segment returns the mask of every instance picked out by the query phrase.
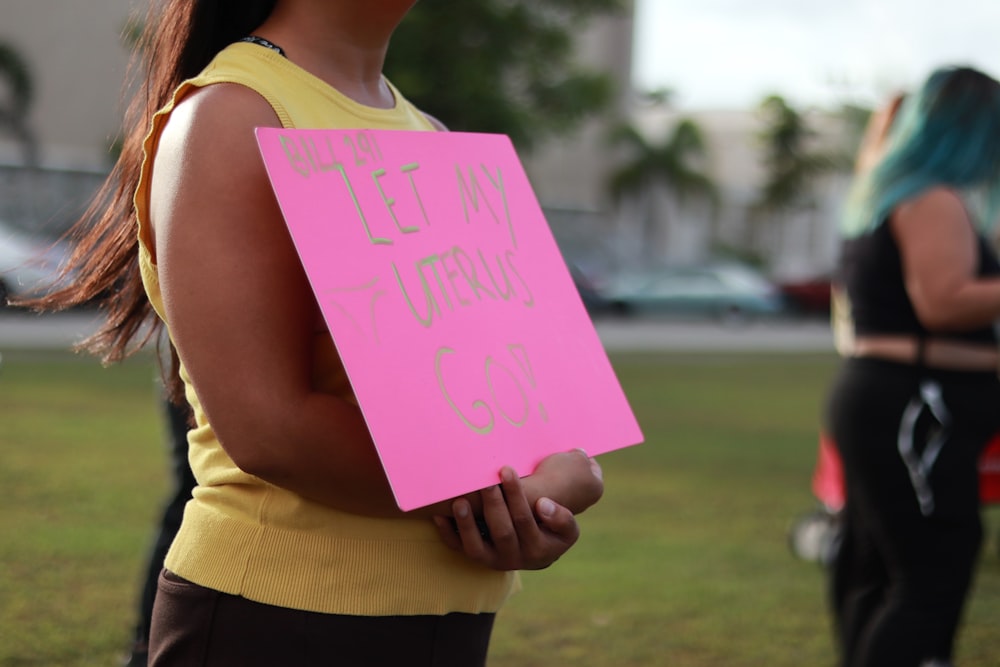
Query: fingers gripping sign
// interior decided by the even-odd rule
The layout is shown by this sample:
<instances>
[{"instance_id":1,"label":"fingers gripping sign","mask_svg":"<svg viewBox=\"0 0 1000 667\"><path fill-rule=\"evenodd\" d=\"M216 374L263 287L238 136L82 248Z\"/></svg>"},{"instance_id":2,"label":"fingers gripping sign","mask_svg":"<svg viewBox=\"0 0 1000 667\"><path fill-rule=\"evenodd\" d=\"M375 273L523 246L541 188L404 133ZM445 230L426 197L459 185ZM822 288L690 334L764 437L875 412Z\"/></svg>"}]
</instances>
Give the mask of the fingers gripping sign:
<instances>
[{"instance_id":1,"label":"fingers gripping sign","mask_svg":"<svg viewBox=\"0 0 1000 667\"><path fill-rule=\"evenodd\" d=\"M496 570L529 570L544 569L560 558L579 539L580 531L575 518L568 509L543 496L531 507L520 478L511 467L501 469L501 484L483 489L481 495L483 518L487 531L483 531L473 514L469 501L463 498L453 503L454 523L443 517L436 517L435 522L443 540L450 548L461 551L470 559Z\"/></svg>"}]
</instances>

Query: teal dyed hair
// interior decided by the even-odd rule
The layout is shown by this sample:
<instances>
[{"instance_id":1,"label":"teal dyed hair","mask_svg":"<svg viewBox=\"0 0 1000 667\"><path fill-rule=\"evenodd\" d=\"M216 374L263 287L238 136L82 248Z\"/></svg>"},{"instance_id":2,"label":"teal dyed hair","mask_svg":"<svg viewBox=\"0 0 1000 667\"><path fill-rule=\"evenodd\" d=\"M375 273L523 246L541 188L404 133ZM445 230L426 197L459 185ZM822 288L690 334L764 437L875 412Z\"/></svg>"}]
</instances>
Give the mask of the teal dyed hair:
<instances>
[{"instance_id":1,"label":"teal dyed hair","mask_svg":"<svg viewBox=\"0 0 1000 667\"><path fill-rule=\"evenodd\" d=\"M890 131L884 155L871 170L857 176L845 209L842 230L846 236L855 236L871 230L886 220L895 206L934 186L945 186L960 191L974 208L978 224L984 231L992 228L1000 211L1000 83L980 71L966 67L947 67L934 71L917 92L907 97Z\"/></svg>"}]
</instances>

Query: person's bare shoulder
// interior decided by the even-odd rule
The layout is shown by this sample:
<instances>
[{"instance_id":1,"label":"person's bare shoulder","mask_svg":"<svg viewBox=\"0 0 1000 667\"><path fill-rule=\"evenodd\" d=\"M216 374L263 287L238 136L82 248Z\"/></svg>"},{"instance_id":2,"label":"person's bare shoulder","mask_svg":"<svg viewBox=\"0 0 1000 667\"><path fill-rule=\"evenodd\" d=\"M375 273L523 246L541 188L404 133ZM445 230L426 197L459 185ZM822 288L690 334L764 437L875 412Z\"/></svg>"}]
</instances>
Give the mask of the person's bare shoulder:
<instances>
[{"instance_id":1,"label":"person's bare shoulder","mask_svg":"<svg viewBox=\"0 0 1000 667\"><path fill-rule=\"evenodd\" d=\"M256 127L281 125L270 105L253 90L234 84L217 84L193 91L176 106L161 134L152 166L150 216L156 245L166 219L178 220L176 213L188 200L201 202L202 207L217 207L237 211L253 205L264 210L266 202L260 200L270 195L267 177L254 133Z\"/></svg>"},{"instance_id":2,"label":"person's bare shoulder","mask_svg":"<svg viewBox=\"0 0 1000 667\"><path fill-rule=\"evenodd\" d=\"M200 138L211 139L213 144L227 143L234 140L240 142L253 141L252 129L263 126L270 127L280 126L280 122L270 104L256 92L242 85L225 83L211 85L193 91L180 101L173 111L161 138L161 145L177 141L185 145Z\"/></svg>"},{"instance_id":3,"label":"person's bare shoulder","mask_svg":"<svg viewBox=\"0 0 1000 667\"><path fill-rule=\"evenodd\" d=\"M202 183L207 179L217 183L228 178L237 179L256 174L265 175L253 132L254 128L280 126L280 122L269 103L253 90L237 84L216 84L192 91L176 105L161 134L156 152L153 173L154 184L166 185L170 189Z\"/></svg>"},{"instance_id":4,"label":"person's bare shoulder","mask_svg":"<svg viewBox=\"0 0 1000 667\"><path fill-rule=\"evenodd\" d=\"M955 191L945 187L934 187L924 192L918 196L899 205L893 217L896 228L911 226L964 224L969 218L964 202Z\"/></svg>"}]
</instances>

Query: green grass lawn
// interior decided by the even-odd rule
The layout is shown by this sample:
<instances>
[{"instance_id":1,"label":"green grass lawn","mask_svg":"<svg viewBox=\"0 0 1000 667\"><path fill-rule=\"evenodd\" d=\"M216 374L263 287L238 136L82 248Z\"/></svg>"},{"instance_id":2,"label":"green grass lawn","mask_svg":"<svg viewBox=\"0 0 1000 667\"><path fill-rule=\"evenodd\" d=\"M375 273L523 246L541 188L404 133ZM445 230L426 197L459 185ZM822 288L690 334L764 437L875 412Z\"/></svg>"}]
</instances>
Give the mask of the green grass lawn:
<instances>
[{"instance_id":1,"label":"green grass lawn","mask_svg":"<svg viewBox=\"0 0 1000 667\"><path fill-rule=\"evenodd\" d=\"M581 517L581 542L551 569L523 574L524 588L499 615L491 655L490 667L631 667L661 665L688 667L832 667L834 660L821 567L794 559L785 541L790 522L816 504L809 491L821 403L836 361L829 355L616 355L612 359L646 436L646 444L601 456L607 484L604 500ZM128 640L142 560L151 541L154 518L169 483L153 361L144 357L107 370L90 360L61 354L6 351L0 369L0 644L0 667L113 665ZM998 513L988 510L988 540L961 638L957 662L964 667L995 665L1000 621L1000 558L997 553Z\"/></svg>"}]
</instances>

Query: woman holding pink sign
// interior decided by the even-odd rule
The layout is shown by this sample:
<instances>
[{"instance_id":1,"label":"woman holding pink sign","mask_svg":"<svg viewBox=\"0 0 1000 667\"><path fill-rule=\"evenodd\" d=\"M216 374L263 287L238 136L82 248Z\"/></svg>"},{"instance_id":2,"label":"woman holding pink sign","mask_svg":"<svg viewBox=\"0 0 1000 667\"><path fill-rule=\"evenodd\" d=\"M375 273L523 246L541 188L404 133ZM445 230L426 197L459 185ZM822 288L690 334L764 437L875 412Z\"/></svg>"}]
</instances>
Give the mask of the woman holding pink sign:
<instances>
[{"instance_id":1,"label":"woman holding pink sign","mask_svg":"<svg viewBox=\"0 0 1000 667\"><path fill-rule=\"evenodd\" d=\"M149 72L132 111L132 128L100 209L95 208L80 225L73 265L83 280L34 304L41 309L56 309L98 299L108 319L86 346L109 361L120 359L162 327L177 353L169 378L176 398L190 402L195 420L188 434L189 456L198 483L160 577L150 643L150 665L396 664L484 665L494 614L518 585L516 570L548 567L577 541L580 531L573 516L599 500L604 488L597 464L578 449L544 458L532 475L521 480L509 466L498 472L498 484L478 493L404 514L397 508L371 438L270 188L253 132L257 127L441 130L441 125L415 108L380 74L390 36L414 0L360 2L328 0L167 0L153 5L143 39Z\"/></svg>"}]
</instances>

